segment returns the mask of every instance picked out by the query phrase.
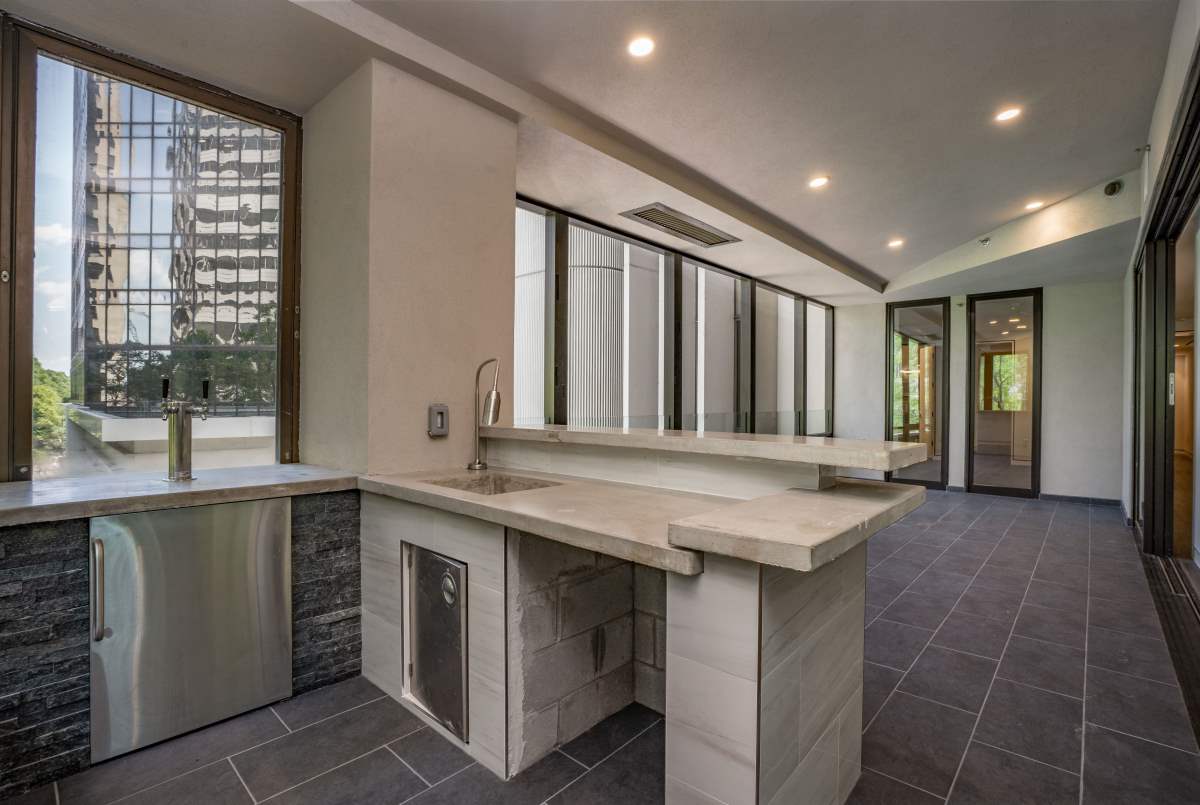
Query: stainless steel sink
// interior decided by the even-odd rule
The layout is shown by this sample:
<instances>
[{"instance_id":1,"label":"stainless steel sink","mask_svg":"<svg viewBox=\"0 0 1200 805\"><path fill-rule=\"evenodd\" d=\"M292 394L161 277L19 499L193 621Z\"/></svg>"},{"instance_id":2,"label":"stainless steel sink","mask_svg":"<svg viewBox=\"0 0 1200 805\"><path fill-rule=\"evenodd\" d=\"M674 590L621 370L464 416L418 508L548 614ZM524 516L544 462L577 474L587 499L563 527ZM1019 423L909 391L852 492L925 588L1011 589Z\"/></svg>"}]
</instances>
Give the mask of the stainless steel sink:
<instances>
[{"instance_id":1,"label":"stainless steel sink","mask_svg":"<svg viewBox=\"0 0 1200 805\"><path fill-rule=\"evenodd\" d=\"M459 476L427 481L431 484L470 492L483 495L493 495L532 490L560 485L555 482L489 472L466 476Z\"/></svg>"}]
</instances>

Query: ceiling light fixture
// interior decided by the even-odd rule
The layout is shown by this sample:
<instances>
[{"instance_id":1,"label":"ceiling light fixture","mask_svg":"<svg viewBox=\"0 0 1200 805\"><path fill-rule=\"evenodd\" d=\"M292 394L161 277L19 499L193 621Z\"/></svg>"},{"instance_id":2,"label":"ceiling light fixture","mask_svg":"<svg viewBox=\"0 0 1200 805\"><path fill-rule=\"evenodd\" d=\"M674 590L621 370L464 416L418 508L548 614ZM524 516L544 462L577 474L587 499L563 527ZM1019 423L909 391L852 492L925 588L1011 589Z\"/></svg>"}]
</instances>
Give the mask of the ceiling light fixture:
<instances>
[{"instance_id":1,"label":"ceiling light fixture","mask_svg":"<svg viewBox=\"0 0 1200 805\"><path fill-rule=\"evenodd\" d=\"M1019 330L1023 330L1027 329L1027 325L1023 324L1019 324L1019 325L1015 328Z\"/></svg>"},{"instance_id":2,"label":"ceiling light fixture","mask_svg":"<svg viewBox=\"0 0 1200 805\"><path fill-rule=\"evenodd\" d=\"M1039 200L1035 200L1030 202L1025 205L1025 209L1030 211L1039 209L1044 206L1044 202Z\"/></svg>"},{"instance_id":3,"label":"ceiling light fixture","mask_svg":"<svg viewBox=\"0 0 1200 805\"><path fill-rule=\"evenodd\" d=\"M1011 107L1002 110L993 117L996 122L1008 122L1020 116L1022 112L1022 109L1018 107Z\"/></svg>"},{"instance_id":4,"label":"ceiling light fixture","mask_svg":"<svg viewBox=\"0 0 1200 805\"><path fill-rule=\"evenodd\" d=\"M813 189L819 189L828 185L831 177L823 175L812 178L808 183L808 186Z\"/></svg>"},{"instance_id":5,"label":"ceiling light fixture","mask_svg":"<svg viewBox=\"0 0 1200 805\"><path fill-rule=\"evenodd\" d=\"M627 48L629 54L637 58L643 58L652 53L655 47L655 41L649 37L641 36L630 41Z\"/></svg>"},{"instance_id":6,"label":"ceiling light fixture","mask_svg":"<svg viewBox=\"0 0 1200 805\"><path fill-rule=\"evenodd\" d=\"M887 242L887 246L892 249L899 249L905 244L905 240L902 238L894 238Z\"/></svg>"},{"instance_id":7,"label":"ceiling light fixture","mask_svg":"<svg viewBox=\"0 0 1200 805\"><path fill-rule=\"evenodd\" d=\"M996 325L998 324L998 320L990 320L989 323L991 325Z\"/></svg>"},{"instance_id":8,"label":"ceiling light fixture","mask_svg":"<svg viewBox=\"0 0 1200 805\"><path fill-rule=\"evenodd\" d=\"M1022 320L1018 317L1014 317L1009 319L1009 323L1017 323L1021 321Z\"/></svg>"},{"instance_id":9,"label":"ceiling light fixture","mask_svg":"<svg viewBox=\"0 0 1200 805\"><path fill-rule=\"evenodd\" d=\"M999 334L1006 336L1010 334L1009 331L1005 330L1007 331L1003 331Z\"/></svg>"}]
</instances>

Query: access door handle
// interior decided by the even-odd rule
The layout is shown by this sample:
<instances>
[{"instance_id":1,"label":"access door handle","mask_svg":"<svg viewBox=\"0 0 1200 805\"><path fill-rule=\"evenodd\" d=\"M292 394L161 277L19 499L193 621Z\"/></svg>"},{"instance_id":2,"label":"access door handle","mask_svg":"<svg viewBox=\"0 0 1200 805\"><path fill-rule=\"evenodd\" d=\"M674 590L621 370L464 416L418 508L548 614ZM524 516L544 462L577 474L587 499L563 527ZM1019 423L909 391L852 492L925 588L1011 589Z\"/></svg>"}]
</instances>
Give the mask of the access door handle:
<instances>
[{"instance_id":1,"label":"access door handle","mask_svg":"<svg viewBox=\"0 0 1200 805\"><path fill-rule=\"evenodd\" d=\"M92 577L91 584L92 596L91 609L93 641L98 642L103 639L105 630L105 616L104 609L105 593L104 570L104 546L101 540L97 539L92 541Z\"/></svg>"}]
</instances>

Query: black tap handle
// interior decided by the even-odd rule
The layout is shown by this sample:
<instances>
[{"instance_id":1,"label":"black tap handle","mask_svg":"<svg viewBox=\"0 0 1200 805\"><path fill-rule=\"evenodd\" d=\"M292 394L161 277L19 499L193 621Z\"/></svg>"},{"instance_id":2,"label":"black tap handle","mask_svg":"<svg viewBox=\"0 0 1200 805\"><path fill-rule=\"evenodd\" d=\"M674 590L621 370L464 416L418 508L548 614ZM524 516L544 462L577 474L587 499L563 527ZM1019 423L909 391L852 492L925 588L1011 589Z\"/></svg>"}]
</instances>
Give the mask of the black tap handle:
<instances>
[{"instance_id":1,"label":"black tap handle","mask_svg":"<svg viewBox=\"0 0 1200 805\"><path fill-rule=\"evenodd\" d=\"M164 376L162 379L162 396L163 400L167 400L169 396L170 381L168 377Z\"/></svg>"},{"instance_id":2,"label":"black tap handle","mask_svg":"<svg viewBox=\"0 0 1200 805\"><path fill-rule=\"evenodd\" d=\"M203 400L207 402L209 398L210 382L208 378L202 379L202 396Z\"/></svg>"}]
</instances>

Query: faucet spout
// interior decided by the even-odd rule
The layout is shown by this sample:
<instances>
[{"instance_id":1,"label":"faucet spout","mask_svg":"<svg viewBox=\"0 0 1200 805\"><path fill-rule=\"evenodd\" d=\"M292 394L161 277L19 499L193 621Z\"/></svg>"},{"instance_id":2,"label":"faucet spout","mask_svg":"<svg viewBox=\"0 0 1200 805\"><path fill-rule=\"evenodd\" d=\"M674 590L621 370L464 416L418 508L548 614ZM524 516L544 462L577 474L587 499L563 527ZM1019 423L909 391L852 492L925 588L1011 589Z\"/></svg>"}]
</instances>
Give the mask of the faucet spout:
<instances>
[{"instance_id":1,"label":"faucet spout","mask_svg":"<svg viewBox=\"0 0 1200 805\"><path fill-rule=\"evenodd\" d=\"M489 358L479 365L476 372L473 389L474 413L474 431L475 453L474 461L467 465L468 470L476 471L487 470L487 465L483 455L483 449L479 429L481 424L494 425L498 421L501 404L501 399L498 389L498 379L500 363L498 358ZM488 365L495 363L495 368L492 387L486 394L483 401L483 413L480 412L479 381L483 369Z\"/></svg>"}]
</instances>

